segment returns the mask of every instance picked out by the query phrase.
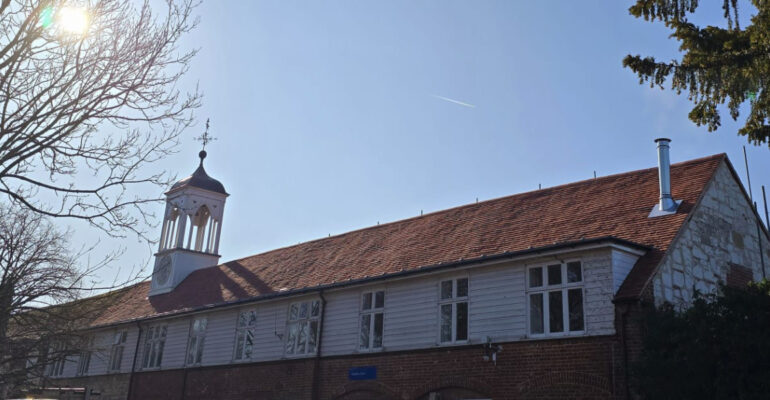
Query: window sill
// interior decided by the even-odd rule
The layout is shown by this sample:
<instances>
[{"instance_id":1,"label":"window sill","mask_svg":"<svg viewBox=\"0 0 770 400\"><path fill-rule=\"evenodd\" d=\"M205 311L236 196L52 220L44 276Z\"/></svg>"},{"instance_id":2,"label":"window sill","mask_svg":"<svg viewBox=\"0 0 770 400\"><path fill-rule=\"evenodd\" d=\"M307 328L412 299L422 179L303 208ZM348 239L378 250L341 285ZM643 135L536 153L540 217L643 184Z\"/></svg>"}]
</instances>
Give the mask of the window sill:
<instances>
[{"instance_id":1,"label":"window sill","mask_svg":"<svg viewBox=\"0 0 770 400\"><path fill-rule=\"evenodd\" d=\"M313 353L297 354L284 354L283 358L286 359L295 359L306 358L315 357L316 353L314 351Z\"/></svg>"},{"instance_id":2,"label":"window sill","mask_svg":"<svg viewBox=\"0 0 770 400\"><path fill-rule=\"evenodd\" d=\"M356 352L360 354L379 353L385 351L385 347L384 346L379 348L365 349L358 349Z\"/></svg>"},{"instance_id":3,"label":"window sill","mask_svg":"<svg viewBox=\"0 0 770 400\"><path fill-rule=\"evenodd\" d=\"M446 342L441 342L437 343L438 348L439 347L445 347L458 346L471 344L471 340L456 340L458 341Z\"/></svg>"},{"instance_id":4,"label":"window sill","mask_svg":"<svg viewBox=\"0 0 770 400\"><path fill-rule=\"evenodd\" d=\"M527 334L524 338L528 340L558 339L580 337L587 336L586 331L574 331L576 332L561 333L539 334Z\"/></svg>"}]
</instances>

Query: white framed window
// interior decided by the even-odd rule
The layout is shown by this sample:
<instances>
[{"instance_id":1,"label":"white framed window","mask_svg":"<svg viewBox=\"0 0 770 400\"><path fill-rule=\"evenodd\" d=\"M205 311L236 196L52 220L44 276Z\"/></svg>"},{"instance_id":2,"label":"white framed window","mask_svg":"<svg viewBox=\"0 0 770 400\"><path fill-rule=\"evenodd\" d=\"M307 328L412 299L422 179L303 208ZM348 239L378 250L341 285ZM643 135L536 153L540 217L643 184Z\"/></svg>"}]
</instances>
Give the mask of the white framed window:
<instances>
[{"instance_id":1,"label":"white framed window","mask_svg":"<svg viewBox=\"0 0 770 400\"><path fill-rule=\"evenodd\" d=\"M365 351L382 349L384 324L385 290L376 290L362 293L361 299L360 320L359 350Z\"/></svg>"},{"instance_id":2,"label":"white framed window","mask_svg":"<svg viewBox=\"0 0 770 400\"><path fill-rule=\"evenodd\" d=\"M54 377L58 377L63 375L64 367L66 359L65 347L63 343L58 341L54 341L51 345L49 349L49 362L48 367L47 376Z\"/></svg>"},{"instance_id":3,"label":"white framed window","mask_svg":"<svg viewBox=\"0 0 770 400\"><path fill-rule=\"evenodd\" d=\"M148 326L144 339L144 350L142 362L142 368L159 368L161 365L167 331L167 327L164 323L163 325Z\"/></svg>"},{"instance_id":4,"label":"white framed window","mask_svg":"<svg viewBox=\"0 0 770 400\"><path fill-rule=\"evenodd\" d=\"M468 307L469 281L467 277L459 277L457 278L441 280L439 284L439 342L443 344L449 343L464 342L468 341Z\"/></svg>"},{"instance_id":5,"label":"white framed window","mask_svg":"<svg viewBox=\"0 0 770 400\"><path fill-rule=\"evenodd\" d=\"M569 261L562 263L556 262L543 265L528 267L527 272L528 322L530 336L554 336L585 333L584 308L584 292L583 269L581 261Z\"/></svg>"},{"instance_id":6,"label":"white framed window","mask_svg":"<svg viewBox=\"0 0 770 400\"><path fill-rule=\"evenodd\" d=\"M197 317L199 318L194 318L191 324L185 363L188 365L197 365L201 363L205 340L207 324L207 317Z\"/></svg>"},{"instance_id":7,"label":"white framed window","mask_svg":"<svg viewBox=\"0 0 770 400\"><path fill-rule=\"evenodd\" d=\"M108 366L108 371L120 371L123 355L127 338L127 331L123 330L124 331L118 331L113 335L113 339L110 352L110 358Z\"/></svg>"},{"instance_id":8,"label":"white framed window","mask_svg":"<svg viewBox=\"0 0 770 400\"><path fill-rule=\"evenodd\" d=\"M321 305L319 300L308 300L290 304L285 338L285 355L290 356L313 354L316 352L319 326L319 321L322 310Z\"/></svg>"},{"instance_id":9,"label":"white framed window","mask_svg":"<svg viewBox=\"0 0 770 400\"><path fill-rule=\"evenodd\" d=\"M94 338L91 336L86 339L84 343L84 347L80 353L78 361L77 370L77 375L82 376L87 375L89 370L92 352Z\"/></svg>"},{"instance_id":10,"label":"white framed window","mask_svg":"<svg viewBox=\"0 0 770 400\"><path fill-rule=\"evenodd\" d=\"M234 358L236 360L247 360L251 358L253 350L257 316L256 310L248 310L239 313L236 324L236 334Z\"/></svg>"}]
</instances>

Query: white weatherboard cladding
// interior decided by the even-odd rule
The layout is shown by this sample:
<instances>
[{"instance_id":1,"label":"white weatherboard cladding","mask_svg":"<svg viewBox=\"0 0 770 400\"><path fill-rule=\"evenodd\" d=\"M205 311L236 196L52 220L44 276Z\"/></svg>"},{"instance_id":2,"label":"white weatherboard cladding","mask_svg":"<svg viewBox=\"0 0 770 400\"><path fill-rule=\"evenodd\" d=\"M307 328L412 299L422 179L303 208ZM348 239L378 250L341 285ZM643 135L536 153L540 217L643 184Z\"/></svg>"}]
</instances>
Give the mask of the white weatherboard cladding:
<instances>
[{"instance_id":1,"label":"white weatherboard cladding","mask_svg":"<svg viewBox=\"0 0 770 400\"><path fill-rule=\"evenodd\" d=\"M235 328L236 326L236 318L238 314L238 310L230 309L207 314L208 318L202 360L202 365L212 365L225 364L231 362L233 358Z\"/></svg>"},{"instance_id":2,"label":"white weatherboard cladding","mask_svg":"<svg viewBox=\"0 0 770 400\"><path fill-rule=\"evenodd\" d=\"M361 290L348 290L346 291L334 292L325 295L326 299L325 319L323 329L323 355L335 355L350 354L358 351L359 339L358 335L359 323L359 315ZM386 295L386 308L388 299Z\"/></svg>"},{"instance_id":3,"label":"white weatherboard cladding","mask_svg":"<svg viewBox=\"0 0 770 400\"><path fill-rule=\"evenodd\" d=\"M257 313L257 322L254 339L254 348L251 360L260 361L280 359L283 355L284 344L283 338L286 322L288 302L281 301L264 304L256 307ZM232 327L229 333L234 343L235 331L235 318L231 322ZM230 350L230 354L234 354L234 344Z\"/></svg>"},{"instance_id":4,"label":"white weatherboard cladding","mask_svg":"<svg viewBox=\"0 0 770 400\"><path fill-rule=\"evenodd\" d=\"M584 311L586 331L587 335L614 334L614 306L612 302L615 292L613 282L612 251L598 251L582 255L584 288Z\"/></svg>"},{"instance_id":5,"label":"white weatherboard cladding","mask_svg":"<svg viewBox=\"0 0 770 400\"><path fill-rule=\"evenodd\" d=\"M386 306L384 318L384 331L383 342L384 350L409 349L431 347L436 345L438 320L437 310L438 288L438 277L422 277L395 282L388 286L385 302ZM357 326L355 332L357 336Z\"/></svg>"},{"instance_id":6,"label":"white weatherboard cladding","mask_svg":"<svg viewBox=\"0 0 770 400\"><path fill-rule=\"evenodd\" d=\"M136 325L130 325L126 327L127 332L127 336L124 350L120 370L122 372L130 372L134 364L134 359L136 355L134 352L136 348L137 342L139 339L139 330ZM139 364L137 359L136 369L139 370ZM141 348L139 351L141 352Z\"/></svg>"},{"instance_id":7,"label":"white weatherboard cladding","mask_svg":"<svg viewBox=\"0 0 770 400\"><path fill-rule=\"evenodd\" d=\"M625 279L635 264L639 257L638 255L633 254L617 249L612 249L613 283L613 289L616 294Z\"/></svg>"},{"instance_id":8,"label":"white weatherboard cladding","mask_svg":"<svg viewBox=\"0 0 770 400\"><path fill-rule=\"evenodd\" d=\"M114 333L114 330L109 330L105 331L101 331L93 333L94 340L94 344L89 367L88 375L97 375L106 373L107 371L109 360L111 345Z\"/></svg>"},{"instance_id":9,"label":"white weatherboard cladding","mask_svg":"<svg viewBox=\"0 0 770 400\"><path fill-rule=\"evenodd\" d=\"M526 334L527 318L525 287L525 267L521 265L512 265L508 265L469 271L469 320L471 321L469 335L471 342L483 340L488 336L494 340L523 338Z\"/></svg>"},{"instance_id":10,"label":"white weatherboard cladding","mask_svg":"<svg viewBox=\"0 0 770 400\"><path fill-rule=\"evenodd\" d=\"M464 277L469 278L469 343L482 343L489 336L494 342L527 340L527 319L526 266L579 259L583 264L585 322L587 335L614 334L614 308L612 301L615 291L617 273L612 271L627 268L628 257L608 247L531 260L507 263L423 276L410 277L385 283L327 291L324 317L323 356L358 354L360 300L362 291L385 290L383 351L391 351L438 347L438 289L440 280ZM162 364L163 369L183 368L190 324L194 318L204 316L208 319L202 365L220 365L233 363L237 316L242 311L257 310L257 317L252 358L243 362L278 360L284 358L284 340L288 307L291 302L318 298L317 295L261 302L230 309L217 310L143 324L143 328L160 323L166 323L168 328ZM105 358L98 363L92 360L92 375L105 373L114 330L105 330L97 335ZM126 325L129 330L121 372L131 371L132 355L136 345L136 324ZM615 268L612 263L625 263ZM140 345L139 356L144 351Z\"/></svg>"},{"instance_id":11,"label":"white weatherboard cladding","mask_svg":"<svg viewBox=\"0 0 770 400\"><path fill-rule=\"evenodd\" d=\"M757 233L757 221L750 205L724 161L718 168L712 180L707 186L700 204L685 223L678 239L674 241L653 280L654 294L656 305L667 301L679 306L685 306L691 303L695 290L705 293L713 292L717 287L717 281L725 281L730 262L752 269L754 280L762 279L761 263ZM770 245L763 234L763 250L767 251ZM766 254L765 255L766 269L770 264Z\"/></svg>"},{"instance_id":12,"label":"white weatherboard cladding","mask_svg":"<svg viewBox=\"0 0 770 400\"><path fill-rule=\"evenodd\" d=\"M179 368L184 366L186 348L189 336L190 318L171 319L167 323L167 330L161 363L161 369Z\"/></svg>"}]
</instances>

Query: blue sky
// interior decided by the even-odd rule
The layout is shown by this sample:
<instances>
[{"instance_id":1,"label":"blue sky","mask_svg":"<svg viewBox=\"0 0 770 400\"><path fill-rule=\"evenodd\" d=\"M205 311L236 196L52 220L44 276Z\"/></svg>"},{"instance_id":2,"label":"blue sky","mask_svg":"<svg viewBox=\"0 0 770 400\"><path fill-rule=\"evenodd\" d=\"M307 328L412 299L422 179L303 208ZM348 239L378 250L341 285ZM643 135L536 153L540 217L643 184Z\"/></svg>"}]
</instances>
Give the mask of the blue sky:
<instances>
[{"instance_id":1,"label":"blue sky","mask_svg":"<svg viewBox=\"0 0 770 400\"><path fill-rule=\"evenodd\" d=\"M735 134L740 125L724 114L722 128L713 134L686 119L690 106L686 96L641 85L630 70L622 68L621 60L627 53L675 58L677 46L660 23L653 24L628 16L629 1L272 1L207 1L197 10L202 22L182 45L201 48L183 85L199 84L206 97L197 113L200 124L186 133L178 153L152 166L186 176L196 168L199 145L191 139L202 132L204 119L211 118L211 133L219 139L207 147L206 170L222 182L231 195L226 206L220 250L225 261L316 238L469 203L588 178L656 166L655 137L673 138L671 156L674 162L725 152L745 179L742 150L745 140ZM761 196L760 185L770 186L770 154L766 146L748 146L755 199ZM123 269L151 258L151 250L132 239L121 241L104 239L102 249L123 246L128 250L120 265ZM705 5L699 21L723 25L719 4ZM92 242L100 233L79 227L74 242ZM116 273L118 265L103 273L106 280ZM443 96L475 107L445 101ZM751 12L743 6L743 19Z\"/></svg>"}]
</instances>

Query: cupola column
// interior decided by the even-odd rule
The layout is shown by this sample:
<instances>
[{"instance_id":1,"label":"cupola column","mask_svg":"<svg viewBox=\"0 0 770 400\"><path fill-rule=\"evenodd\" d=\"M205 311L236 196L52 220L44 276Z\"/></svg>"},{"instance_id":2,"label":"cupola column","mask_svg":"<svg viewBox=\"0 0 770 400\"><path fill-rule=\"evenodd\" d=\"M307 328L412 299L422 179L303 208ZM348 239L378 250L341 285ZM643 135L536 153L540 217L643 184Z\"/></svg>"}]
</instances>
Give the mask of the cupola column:
<instances>
[{"instance_id":1,"label":"cupola column","mask_svg":"<svg viewBox=\"0 0 770 400\"><path fill-rule=\"evenodd\" d=\"M176 248L184 248L184 244L186 229L186 225L189 218L185 213L181 213L179 217L180 221L177 230Z\"/></svg>"},{"instance_id":2,"label":"cupola column","mask_svg":"<svg viewBox=\"0 0 770 400\"><path fill-rule=\"evenodd\" d=\"M214 245L214 254L219 254L218 250L220 241L221 228L221 224L219 223L217 223L216 230L216 237Z\"/></svg>"}]
</instances>

